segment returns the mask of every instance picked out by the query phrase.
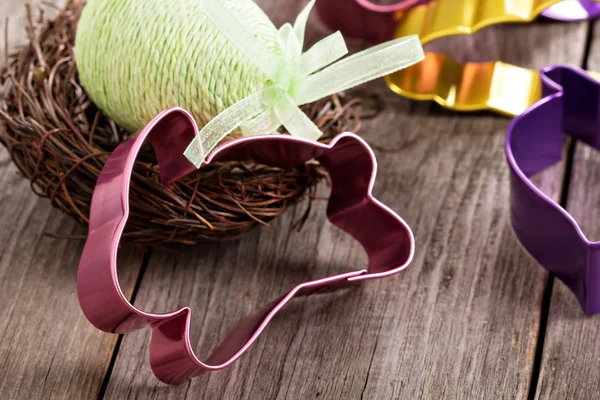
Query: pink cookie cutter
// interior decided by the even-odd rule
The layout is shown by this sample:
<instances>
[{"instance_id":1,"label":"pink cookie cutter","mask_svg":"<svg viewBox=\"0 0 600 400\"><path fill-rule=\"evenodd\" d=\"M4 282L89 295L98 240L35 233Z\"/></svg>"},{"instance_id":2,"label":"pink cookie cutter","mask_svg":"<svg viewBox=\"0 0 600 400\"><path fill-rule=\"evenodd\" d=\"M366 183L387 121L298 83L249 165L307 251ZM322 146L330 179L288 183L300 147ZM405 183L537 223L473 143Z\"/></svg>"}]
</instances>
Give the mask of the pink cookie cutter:
<instances>
[{"instance_id":1,"label":"pink cookie cutter","mask_svg":"<svg viewBox=\"0 0 600 400\"><path fill-rule=\"evenodd\" d=\"M392 39L400 18L404 13L414 7L430 2L432 0L400 0L393 4L383 5L374 4L371 0L318 0L316 4L320 19L330 29L334 31L340 30L345 36L358 39L364 39L375 42L383 42Z\"/></svg>"},{"instance_id":2,"label":"pink cookie cutter","mask_svg":"<svg viewBox=\"0 0 600 400\"><path fill-rule=\"evenodd\" d=\"M328 145L284 135L249 137L231 141L216 148L207 158L204 166L214 161L246 160L283 168L297 167L312 159L318 160L329 172L332 183L332 193L328 204L327 215L331 222L354 237L366 250L369 262L367 268L300 284L281 297L240 322L205 361L201 361L195 356L189 337L191 310L187 307L166 314L155 314L140 310L130 303L121 290L117 277L117 255L120 239L128 218L130 181L135 159L147 138L156 151L162 182L168 184L194 171L195 167L184 158L183 151L199 130L190 114L180 108L173 108L163 112L150 122L136 138L125 141L114 151L100 174L91 204L89 234L81 259L78 272L78 295L82 310L91 323L101 330L113 333L126 333L148 326L152 328L150 359L153 372L164 383L178 383L207 371L225 368L239 358L256 340L272 319L292 298L341 289L365 280L387 277L399 272L408 266L414 255L414 238L409 226L395 213L372 196L371 192L375 179L377 166L373 152L361 138L349 133L339 135Z\"/></svg>"}]
</instances>

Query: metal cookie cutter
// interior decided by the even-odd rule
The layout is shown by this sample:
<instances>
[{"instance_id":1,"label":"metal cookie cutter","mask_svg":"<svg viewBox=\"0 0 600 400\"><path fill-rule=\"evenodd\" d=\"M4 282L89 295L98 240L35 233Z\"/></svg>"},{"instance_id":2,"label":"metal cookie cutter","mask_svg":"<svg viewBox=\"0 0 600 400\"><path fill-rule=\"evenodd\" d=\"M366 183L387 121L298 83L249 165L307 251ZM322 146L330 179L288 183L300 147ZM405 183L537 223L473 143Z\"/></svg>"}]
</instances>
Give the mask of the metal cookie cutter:
<instances>
[{"instance_id":1,"label":"metal cookie cutter","mask_svg":"<svg viewBox=\"0 0 600 400\"><path fill-rule=\"evenodd\" d=\"M117 277L117 252L129 211L128 197L131 175L136 157L143 143L148 139L155 150L159 164L162 182L167 185L196 169L182 154L197 132L197 127L190 114L180 108L173 108L162 113L146 126L137 138L125 141L114 151L100 174L91 204L89 234L81 259L78 272L78 294L82 310L91 323L101 330L114 333L125 333L148 326L152 328L150 359L153 372L162 382L178 383L207 371L225 368L236 360L253 344L275 315L294 297L341 289L362 281L390 276L406 268L414 256L414 238L409 226L393 211L373 197L371 193L375 179L377 164L373 153L366 143L356 135L348 133L339 135L329 145L284 135L248 137L235 140L217 147L207 158L204 166L214 161L246 160L283 168L297 167L312 159L318 160L329 172L332 183L332 192L326 213L331 222L351 235L365 248L369 262L367 268L300 284L281 297L240 322L205 361L200 361L193 352L189 337L191 311L188 306L167 314L155 314L140 310L130 303L121 290Z\"/></svg>"},{"instance_id":2,"label":"metal cookie cutter","mask_svg":"<svg viewBox=\"0 0 600 400\"><path fill-rule=\"evenodd\" d=\"M423 45L441 37L471 34L485 27L501 23L516 22L529 22L541 15L545 17L562 21L574 21L590 19L600 16L600 0L543 0L521 1L493 0L427 0L418 5L402 9L367 7L364 0L321 0L318 4L319 14L324 23L334 30L341 30L352 36L379 41L414 34L419 35ZM435 101L446 108L458 111L492 110L508 116L518 115L542 97L539 71L527 69L501 62L470 63L460 64L441 53L425 52L425 61L386 77L387 85L395 92L410 99ZM405 4L399 3L397 8Z\"/></svg>"},{"instance_id":3,"label":"metal cookie cutter","mask_svg":"<svg viewBox=\"0 0 600 400\"><path fill-rule=\"evenodd\" d=\"M400 20L408 10L416 6L428 3L431 0L401 0L394 4L382 5L375 4L368 0L318 0L316 6L321 20L333 31L341 31L345 36L377 42L383 42L391 39Z\"/></svg>"},{"instance_id":4,"label":"metal cookie cutter","mask_svg":"<svg viewBox=\"0 0 600 400\"><path fill-rule=\"evenodd\" d=\"M600 242L589 242L573 217L564 209L535 186L529 178L545 168L562 160L564 133L600 151L600 83L578 68L560 65L541 69L543 98L513 120L509 128L506 143L506 151L510 169L511 198L510 203L512 225L517 236L523 245L539 263L565 283L576 296L585 313L590 314L600 313Z\"/></svg>"}]
</instances>

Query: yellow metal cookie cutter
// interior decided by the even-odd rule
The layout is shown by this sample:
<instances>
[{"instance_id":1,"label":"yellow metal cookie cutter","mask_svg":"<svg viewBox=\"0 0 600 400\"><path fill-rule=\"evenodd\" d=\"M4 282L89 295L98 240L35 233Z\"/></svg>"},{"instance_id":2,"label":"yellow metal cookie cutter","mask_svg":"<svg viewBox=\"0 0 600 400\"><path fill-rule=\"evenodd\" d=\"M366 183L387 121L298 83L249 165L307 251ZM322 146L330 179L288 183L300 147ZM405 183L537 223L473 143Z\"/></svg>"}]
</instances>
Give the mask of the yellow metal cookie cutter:
<instances>
[{"instance_id":1,"label":"yellow metal cookie cutter","mask_svg":"<svg viewBox=\"0 0 600 400\"><path fill-rule=\"evenodd\" d=\"M431 100L451 110L464 111L491 110L509 116L519 115L532 104L542 97L539 71L519 67L499 61L479 63L459 63L440 53L426 52L426 58L421 63L386 77L386 81L391 89L399 95L416 100ZM501 23L523 23L532 21L545 10L559 4L560 0L434 0L433 1L404 12L396 30L395 36L400 37L413 34L419 35L423 45L441 37L471 34L485 27ZM590 73L598 79L600 74Z\"/></svg>"}]
</instances>

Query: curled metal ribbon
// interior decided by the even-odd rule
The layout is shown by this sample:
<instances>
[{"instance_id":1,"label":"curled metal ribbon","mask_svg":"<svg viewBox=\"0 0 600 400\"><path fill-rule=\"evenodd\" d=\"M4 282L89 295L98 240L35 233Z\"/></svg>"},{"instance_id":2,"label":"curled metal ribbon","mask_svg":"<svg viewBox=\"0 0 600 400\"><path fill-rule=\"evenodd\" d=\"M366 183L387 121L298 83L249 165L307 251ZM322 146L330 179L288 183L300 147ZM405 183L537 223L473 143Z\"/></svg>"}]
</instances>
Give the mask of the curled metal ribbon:
<instances>
[{"instance_id":1,"label":"curled metal ribbon","mask_svg":"<svg viewBox=\"0 0 600 400\"><path fill-rule=\"evenodd\" d=\"M335 33L319 42L306 52L302 54L305 30L309 14L315 4L314 0L300 13L294 25L286 23L278 31L278 52L269 49L245 29L219 0L204 0L206 17L253 63L260 69L269 80L267 85L262 91L252 94L224 111L204 126L185 151L185 155L197 168L201 165L207 153L232 131L240 127L245 137L273 133L282 125L294 136L317 140L323 133L298 107L335 93L342 91L415 64L424 58L422 47L416 35L390 41L338 61L349 52L340 31Z\"/></svg>"},{"instance_id":2,"label":"curled metal ribbon","mask_svg":"<svg viewBox=\"0 0 600 400\"><path fill-rule=\"evenodd\" d=\"M148 140L156 151L162 182L167 184L197 170L182 154L185 147L197 133L197 127L192 116L181 108L173 108L160 114L136 137L122 142L113 152L100 174L91 202L89 233L78 268L78 296L81 307L88 320L99 329L114 333L127 333L147 326L151 326L150 360L153 372L161 380L167 383L177 383L208 371L225 368L242 356L257 339L278 312L293 298L342 289L366 280L384 278L400 272L410 264L415 248L413 235L408 225L393 211L373 197L372 190L375 181L377 166L374 154L367 144L356 135L348 133L336 136L330 144L284 135L245 137L225 143L209 154L203 165L230 160L246 160L281 168L295 168L312 159L318 160L331 175L332 193L328 203L327 216L332 223L355 238L365 250L369 260L368 267L299 284L284 295L268 303L255 313L240 321L230 333L205 361L199 360L193 352L189 334L191 311L187 306L164 314L146 312L135 307L123 294L117 276L117 254L121 237L129 215L129 190L132 171L138 152Z\"/></svg>"}]
</instances>

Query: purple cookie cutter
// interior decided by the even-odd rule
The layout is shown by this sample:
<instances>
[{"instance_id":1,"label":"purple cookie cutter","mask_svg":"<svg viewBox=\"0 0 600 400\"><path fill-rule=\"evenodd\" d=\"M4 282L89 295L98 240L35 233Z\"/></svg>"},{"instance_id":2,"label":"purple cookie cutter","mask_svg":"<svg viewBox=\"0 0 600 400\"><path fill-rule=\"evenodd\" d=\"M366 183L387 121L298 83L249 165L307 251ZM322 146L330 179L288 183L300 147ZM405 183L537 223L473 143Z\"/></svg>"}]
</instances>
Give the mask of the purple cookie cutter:
<instances>
[{"instance_id":1,"label":"purple cookie cutter","mask_svg":"<svg viewBox=\"0 0 600 400\"><path fill-rule=\"evenodd\" d=\"M405 0L389 5L377 5L368 0L318 0L316 5L320 18L324 24L334 31L338 30L348 37L363 39L375 42L381 42L392 39L398 23L398 14L409 9L436 0ZM550 7L542 12L542 16L551 19L568 22L592 19L600 16L600 3L590 0L565 0Z\"/></svg>"},{"instance_id":2,"label":"purple cookie cutter","mask_svg":"<svg viewBox=\"0 0 600 400\"><path fill-rule=\"evenodd\" d=\"M509 128L506 143L506 150L510 171L511 198L510 203L512 225L519 240L527 250L540 264L566 284L578 299L585 313L591 315L600 312L600 242L589 242L573 217L564 209L535 186L529 178L547 167L560 161L563 153L564 133L600 151L600 83L579 68L561 65L541 69L541 77L543 88L543 98L513 120Z\"/></svg>"},{"instance_id":3,"label":"purple cookie cutter","mask_svg":"<svg viewBox=\"0 0 600 400\"><path fill-rule=\"evenodd\" d=\"M590 0L565 0L550 7L542 12L542 16L546 18L560 21L569 22L588 20L596 18L600 15L600 3Z\"/></svg>"},{"instance_id":4,"label":"purple cookie cutter","mask_svg":"<svg viewBox=\"0 0 600 400\"><path fill-rule=\"evenodd\" d=\"M117 277L117 255L120 239L129 214L129 188L131 175L136 156L147 138L155 149L159 164L162 182L168 184L194 171L195 167L184 158L183 151L199 130L190 114L180 108L172 108L158 115L136 138L125 141L114 151L100 174L91 203L89 232L78 269L78 294L81 307L88 320L99 329L114 333L125 333L148 326L152 328L150 359L152 370L159 379L167 383L178 383L207 371L225 368L239 358L254 342L276 314L294 297L338 290L365 280L382 278L398 273L409 265L414 255L414 239L410 228L397 214L374 198L371 193L375 179L377 164L373 153L366 143L356 135L349 133L338 135L329 145L283 135L277 135L243 138L221 145L210 154L203 165L207 165L214 161L246 160L283 168L299 167L312 158L317 160L330 172L332 191L326 214L331 222L354 237L365 249L369 262L367 268L300 284L287 293L240 322L204 363L195 356L189 338L191 310L187 307L166 314L153 314L138 309L128 301L121 290Z\"/></svg>"}]
</instances>

